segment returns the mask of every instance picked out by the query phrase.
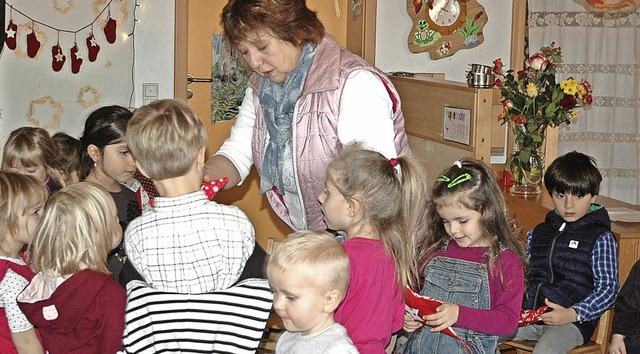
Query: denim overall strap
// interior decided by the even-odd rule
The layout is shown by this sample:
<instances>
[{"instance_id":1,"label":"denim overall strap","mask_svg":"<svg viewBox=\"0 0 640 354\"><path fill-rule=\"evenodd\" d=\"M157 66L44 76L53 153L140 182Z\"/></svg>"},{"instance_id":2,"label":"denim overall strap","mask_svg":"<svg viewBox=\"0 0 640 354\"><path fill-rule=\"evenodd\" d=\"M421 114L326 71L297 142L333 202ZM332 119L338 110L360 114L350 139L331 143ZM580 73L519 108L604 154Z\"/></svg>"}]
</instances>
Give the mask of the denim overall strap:
<instances>
[{"instance_id":1,"label":"denim overall strap","mask_svg":"<svg viewBox=\"0 0 640 354\"><path fill-rule=\"evenodd\" d=\"M447 302L479 309L490 309L490 294L488 273L486 264L444 257L434 257L427 266L425 270L425 284L420 294ZM442 353L461 354L467 353L459 340L439 332L432 332L427 328L422 328L422 330L412 333L404 349L404 354ZM453 326L455 333L472 346L475 353L479 354L488 353L494 354L497 344L497 337Z\"/></svg>"}]
</instances>

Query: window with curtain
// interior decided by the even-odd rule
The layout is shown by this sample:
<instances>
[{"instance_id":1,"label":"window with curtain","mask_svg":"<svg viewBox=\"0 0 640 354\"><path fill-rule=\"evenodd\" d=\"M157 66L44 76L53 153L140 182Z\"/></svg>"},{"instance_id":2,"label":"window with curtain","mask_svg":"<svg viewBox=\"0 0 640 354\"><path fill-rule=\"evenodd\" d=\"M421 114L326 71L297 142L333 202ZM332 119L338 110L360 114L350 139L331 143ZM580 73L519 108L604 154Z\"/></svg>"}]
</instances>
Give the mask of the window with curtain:
<instances>
[{"instance_id":1,"label":"window with curtain","mask_svg":"<svg viewBox=\"0 0 640 354\"><path fill-rule=\"evenodd\" d=\"M579 115L574 123L560 128L558 155L576 150L594 157L603 176L600 194L634 204L640 204L640 94L640 4L636 4L614 11L599 10L583 1L528 0L529 47L532 52L554 40L562 49L564 62L558 67L558 81L572 76L585 79L594 85L593 104Z\"/></svg>"}]
</instances>

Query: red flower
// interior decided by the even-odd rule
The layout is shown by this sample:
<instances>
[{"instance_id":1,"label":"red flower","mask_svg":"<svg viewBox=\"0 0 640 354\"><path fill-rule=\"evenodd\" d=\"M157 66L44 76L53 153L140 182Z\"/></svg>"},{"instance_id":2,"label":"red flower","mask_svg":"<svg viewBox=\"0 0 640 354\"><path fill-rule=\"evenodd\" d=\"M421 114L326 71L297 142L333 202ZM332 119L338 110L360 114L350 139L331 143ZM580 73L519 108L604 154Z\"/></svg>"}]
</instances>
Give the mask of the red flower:
<instances>
[{"instance_id":1,"label":"red flower","mask_svg":"<svg viewBox=\"0 0 640 354\"><path fill-rule=\"evenodd\" d=\"M535 70L544 71L550 63L549 59L544 54L540 53L536 53L524 62L525 68L531 68Z\"/></svg>"},{"instance_id":2,"label":"red flower","mask_svg":"<svg viewBox=\"0 0 640 354\"><path fill-rule=\"evenodd\" d=\"M527 72L525 70L521 70L517 72L518 78L519 80L523 79L527 77Z\"/></svg>"},{"instance_id":3,"label":"red flower","mask_svg":"<svg viewBox=\"0 0 640 354\"><path fill-rule=\"evenodd\" d=\"M494 83L495 86L498 87L503 87L504 85L503 81L500 79L496 79Z\"/></svg>"},{"instance_id":4,"label":"red flower","mask_svg":"<svg viewBox=\"0 0 640 354\"><path fill-rule=\"evenodd\" d=\"M564 109L566 110L570 110L576 107L577 103L577 102L574 96L570 95L565 95L565 97L559 101L559 105Z\"/></svg>"},{"instance_id":5,"label":"red flower","mask_svg":"<svg viewBox=\"0 0 640 354\"><path fill-rule=\"evenodd\" d=\"M592 101L593 99L591 95L588 94L584 96L584 100L588 105L592 104Z\"/></svg>"},{"instance_id":6,"label":"red flower","mask_svg":"<svg viewBox=\"0 0 640 354\"><path fill-rule=\"evenodd\" d=\"M493 64L494 64L493 71L496 74L500 74L504 65L501 60L501 58L499 58L495 60L494 59Z\"/></svg>"},{"instance_id":7,"label":"red flower","mask_svg":"<svg viewBox=\"0 0 640 354\"><path fill-rule=\"evenodd\" d=\"M513 118L512 118L515 123L519 124L523 124L527 122L527 120L524 116L520 115L514 115Z\"/></svg>"}]
</instances>

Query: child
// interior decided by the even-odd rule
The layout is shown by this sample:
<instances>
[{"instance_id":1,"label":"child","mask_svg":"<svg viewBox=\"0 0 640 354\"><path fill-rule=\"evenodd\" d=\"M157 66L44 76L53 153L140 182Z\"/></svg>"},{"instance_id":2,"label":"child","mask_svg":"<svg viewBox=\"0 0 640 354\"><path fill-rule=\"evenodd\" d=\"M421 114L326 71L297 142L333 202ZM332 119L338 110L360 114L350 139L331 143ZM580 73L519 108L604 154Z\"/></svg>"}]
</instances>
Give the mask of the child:
<instances>
[{"instance_id":1,"label":"child","mask_svg":"<svg viewBox=\"0 0 640 354\"><path fill-rule=\"evenodd\" d=\"M19 308L16 298L21 291L28 285L34 274L25 262L24 255L21 250L32 241L36 227L41 215L41 211L48 196L48 191L41 182L30 176L7 172L0 172L0 349L1 353L43 353L43 348L34 328Z\"/></svg>"},{"instance_id":2,"label":"child","mask_svg":"<svg viewBox=\"0 0 640 354\"><path fill-rule=\"evenodd\" d=\"M51 136L56 146L58 159L55 167L61 176L66 186L80 181L79 175L81 144L80 140L62 132L59 132Z\"/></svg>"},{"instance_id":3,"label":"child","mask_svg":"<svg viewBox=\"0 0 640 354\"><path fill-rule=\"evenodd\" d=\"M110 276L106 262L107 253L120 243L122 234L114 201L103 187L91 183L81 182L64 188L52 196L47 202L42 220L38 226L33 244L33 265L38 273L18 298L19 306L31 322L38 328L49 353L115 353L122 348L122 339L126 301L125 290Z\"/></svg>"},{"instance_id":4,"label":"child","mask_svg":"<svg viewBox=\"0 0 640 354\"><path fill-rule=\"evenodd\" d=\"M406 156L388 160L380 153L364 149L358 142L346 146L328 165L324 191L318 196L327 227L340 232L347 240L344 244L351 265L351 282L344 301L338 308L335 314L336 321L344 326L360 353L384 353L392 334L402 327L404 308L403 292L408 280L412 263L415 228L419 216L424 207L424 198L426 194L426 176L414 161Z\"/></svg>"},{"instance_id":5,"label":"child","mask_svg":"<svg viewBox=\"0 0 640 354\"><path fill-rule=\"evenodd\" d=\"M57 165L58 155L55 145L49 134L45 129L37 127L23 127L12 131L4 146L2 164L2 170L5 171L31 175L46 185L50 193L55 193L64 186L64 181L55 167Z\"/></svg>"},{"instance_id":6,"label":"child","mask_svg":"<svg viewBox=\"0 0 640 354\"><path fill-rule=\"evenodd\" d=\"M475 353L495 353L498 335L511 334L517 328L524 285L523 256L522 248L514 232L514 224L508 213L501 191L493 171L480 160L465 158L444 171L433 185L428 205L427 235L418 248L418 261L420 265L421 294L443 301L434 314L422 316L426 325L432 327L417 331L423 324L405 315L404 330L411 332L403 353L454 353L465 352L470 345ZM450 326L461 339L457 339L442 332Z\"/></svg>"},{"instance_id":7,"label":"child","mask_svg":"<svg viewBox=\"0 0 640 354\"><path fill-rule=\"evenodd\" d=\"M253 226L245 214L237 207L218 204L209 200L201 189L207 133L203 123L189 106L178 100L167 99L153 102L138 109L129 122L126 139L140 172L152 179L159 194L154 200L154 208L129 224L125 234L125 246L130 261L148 284L160 291L192 294L205 293L227 288L238 280L249 257L254 249L255 235Z\"/></svg>"},{"instance_id":8,"label":"child","mask_svg":"<svg viewBox=\"0 0 640 354\"><path fill-rule=\"evenodd\" d=\"M276 353L301 354L346 354L358 352L343 326L335 322L333 314L344 297L348 287L350 275L348 255L335 237L324 231L301 231L291 235L277 247L269 259L267 270L269 281L274 293L273 307L282 319L287 332L283 333L276 344Z\"/></svg>"},{"instance_id":9,"label":"child","mask_svg":"<svg viewBox=\"0 0 640 354\"><path fill-rule=\"evenodd\" d=\"M544 182L556 208L546 215L546 220L527 233L526 252L529 267L523 309L536 309L544 305L549 306L551 310L541 315L543 323L519 327L514 340L537 340L535 351L542 353L568 353L571 349L589 341L602 314L613 306L619 290L617 243L610 230L610 221L607 211L601 206L595 204L602 178L593 158L575 151L559 157L550 165L544 177Z\"/></svg>"},{"instance_id":10,"label":"child","mask_svg":"<svg viewBox=\"0 0 640 354\"><path fill-rule=\"evenodd\" d=\"M640 260L635 263L620 292L616 300L612 325L612 331L611 344L609 348L610 354L640 354Z\"/></svg>"},{"instance_id":11,"label":"child","mask_svg":"<svg viewBox=\"0 0 640 354\"><path fill-rule=\"evenodd\" d=\"M80 167L79 174L81 180L98 184L106 188L115 202L118 212L118 218L124 231L129 222L141 214L141 208L136 193L123 185L132 178L136 169L134 161L125 140L125 135L127 124L132 114L129 110L123 107L114 105L100 108L91 113L86 120L84 130L80 139L81 143ZM140 278L130 267L123 267L127 259L122 243L110 252L108 259L108 267L114 278L124 286L129 280Z\"/></svg>"}]
</instances>

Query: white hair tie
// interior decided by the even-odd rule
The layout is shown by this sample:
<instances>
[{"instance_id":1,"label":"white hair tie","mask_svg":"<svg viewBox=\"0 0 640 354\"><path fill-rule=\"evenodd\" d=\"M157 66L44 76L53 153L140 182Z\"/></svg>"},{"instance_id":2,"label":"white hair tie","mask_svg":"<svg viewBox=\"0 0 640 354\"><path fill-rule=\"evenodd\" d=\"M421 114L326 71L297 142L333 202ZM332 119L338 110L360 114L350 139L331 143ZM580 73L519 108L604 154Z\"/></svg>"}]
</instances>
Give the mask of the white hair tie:
<instances>
[{"instance_id":1,"label":"white hair tie","mask_svg":"<svg viewBox=\"0 0 640 354\"><path fill-rule=\"evenodd\" d=\"M454 165L458 167L458 168L462 168L462 163L458 160L457 159L454 163Z\"/></svg>"}]
</instances>

